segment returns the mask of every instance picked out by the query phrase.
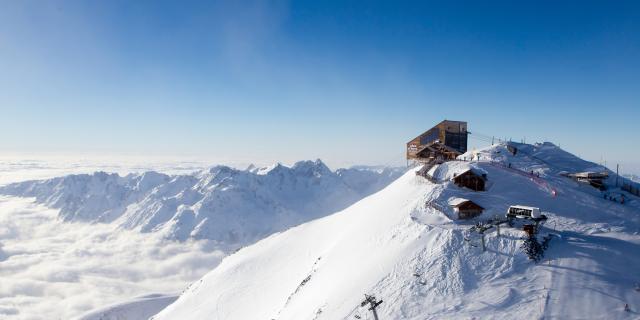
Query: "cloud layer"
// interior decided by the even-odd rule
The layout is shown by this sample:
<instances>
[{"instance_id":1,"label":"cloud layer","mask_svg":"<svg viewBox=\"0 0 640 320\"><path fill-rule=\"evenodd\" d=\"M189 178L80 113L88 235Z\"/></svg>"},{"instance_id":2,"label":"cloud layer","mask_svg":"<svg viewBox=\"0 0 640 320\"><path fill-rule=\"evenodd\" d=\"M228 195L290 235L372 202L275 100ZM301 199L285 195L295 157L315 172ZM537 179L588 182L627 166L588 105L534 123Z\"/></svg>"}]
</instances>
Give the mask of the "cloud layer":
<instances>
[{"instance_id":1,"label":"cloud layer","mask_svg":"<svg viewBox=\"0 0 640 320\"><path fill-rule=\"evenodd\" d=\"M152 235L116 229L112 226L100 224L63 223L56 220L57 211L33 203L30 199L0 197L0 319L69 319L92 309L132 298L144 294L178 292L218 264L224 255L212 243L205 241L171 242Z\"/></svg>"}]
</instances>

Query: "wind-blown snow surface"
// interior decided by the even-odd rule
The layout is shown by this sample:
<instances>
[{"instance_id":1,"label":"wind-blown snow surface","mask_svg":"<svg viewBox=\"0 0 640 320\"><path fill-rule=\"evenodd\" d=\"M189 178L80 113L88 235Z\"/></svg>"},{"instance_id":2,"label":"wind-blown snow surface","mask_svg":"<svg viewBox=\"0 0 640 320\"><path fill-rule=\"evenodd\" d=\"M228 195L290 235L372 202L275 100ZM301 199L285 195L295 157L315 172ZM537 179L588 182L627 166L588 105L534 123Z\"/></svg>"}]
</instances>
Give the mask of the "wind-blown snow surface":
<instances>
[{"instance_id":1,"label":"wind-blown snow surface","mask_svg":"<svg viewBox=\"0 0 640 320\"><path fill-rule=\"evenodd\" d=\"M481 150L481 159L497 159L501 164L486 162L450 162L435 168L434 173L440 183L434 184L410 171L386 188L340 212L271 236L228 257L216 268L201 279L191 284L178 300L152 319L372 319L368 306L362 307L363 294L372 294L384 301L377 309L380 319L450 319L455 318L534 319L637 319L640 314L640 292L634 291L634 283L640 282L640 205L637 198L629 198L624 205L605 199L598 190L560 176L560 171L574 169L580 171L595 167L592 163L580 160L550 144L520 146L523 151L516 156L509 155L503 145ZM442 212L433 208L445 204L452 196L470 199L486 208L483 218L504 214L510 204L539 206L550 219L541 232L556 234L542 262L535 264L520 250L522 232L515 228L502 228L499 238L494 231L486 236L487 252L481 252L477 236L466 233L472 222L452 221L448 208ZM449 178L469 168L487 173L490 182L488 192L475 192L454 186ZM632 311L622 310L627 303ZM534 169L535 176L524 173Z\"/></svg>"},{"instance_id":2,"label":"wind-blown snow surface","mask_svg":"<svg viewBox=\"0 0 640 320\"><path fill-rule=\"evenodd\" d=\"M37 202L52 208L60 208L60 219L70 222L91 222L112 223L126 229L131 229L143 232L157 232L170 239L185 240L190 238L214 240L231 247L236 247L251 243L272 233L344 208L365 196L379 190L402 174L399 169L387 169L379 171L360 169L343 169L333 172L320 161L301 161L289 168L280 164L267 168L251 168L247 170L239 170L224 166L219 166L191 175L168 175L152 171L124 176L99 172L92 174L72 175L41 181L31 181L16 183L0 188L0 194L28 197L35 197Z\"/></svg>"}]
</instances>

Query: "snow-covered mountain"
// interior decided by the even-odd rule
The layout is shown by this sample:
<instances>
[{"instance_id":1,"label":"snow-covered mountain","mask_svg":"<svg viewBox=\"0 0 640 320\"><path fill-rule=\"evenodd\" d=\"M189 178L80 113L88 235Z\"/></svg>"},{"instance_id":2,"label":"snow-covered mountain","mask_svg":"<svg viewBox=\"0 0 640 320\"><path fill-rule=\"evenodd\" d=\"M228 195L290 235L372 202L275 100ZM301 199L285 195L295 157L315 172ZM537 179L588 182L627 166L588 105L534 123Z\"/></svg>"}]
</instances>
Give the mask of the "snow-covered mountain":
<instances>
[{"instance_id":1,"label":"snow-covered mountain","mask_svg":"<svg viewBox=\"0 0 640 320\"><path fill-rule=\"evenodd\" d=\"M371 170L364 168L340 169L334 173L321 160L299 162L290 167L279 164L265 168L250 167L246 170L240 170L221 165L192 175L168 175L152 171L124 176L102 172L66 176L47 180L14 183L0 188L0 194L28 197L35 197L36 202L60 209L59 216L64 221L77 222L114 223L124 228L138 230L142 232L159 232L171 239L184 240L189 238L216 240L221 244L233 248L251 243L270 234L342 209L368 195L381 189L402 174L402 169Z\"/></svg>"},{"instance_id":2,"label":"snow-covered mountain","mask_svg":"<svg viewBox=\"0 0 640 320\"><path fill-rule=\"evenodd\" d=\"M363 303L365 293L382 302L375 309L380 319L636 319L640 308L640 295L634 287L640 280L640 200L618 189L609 189L606 193L565 177L560 173L599 169L595 164L582 160L550 144L518 145L519 152L513 156L503 144L480 150L478 162L450 161L433 169L434 183L410 171L381 191L339 212L270 236L227 257L218 267L188 287L178 299L152 319L373 319L371 304ZM552 240L543 260L534 264L521 249L523 232L520 228L503 226L499 236L495 231L485 234L487 251L482 252L479 233L469 232L475 221L504 215L508 207L516 204L540 207L549 218L539 233L550 235ZM468 198L485 208L483 215L471 221L456 220L447 205L452 198ZM450 179L469 169L488 174L487 192L476 192L456 186ZM628 199L623 203L609 200L622 194Z\"/></svg>"}]
</instances>

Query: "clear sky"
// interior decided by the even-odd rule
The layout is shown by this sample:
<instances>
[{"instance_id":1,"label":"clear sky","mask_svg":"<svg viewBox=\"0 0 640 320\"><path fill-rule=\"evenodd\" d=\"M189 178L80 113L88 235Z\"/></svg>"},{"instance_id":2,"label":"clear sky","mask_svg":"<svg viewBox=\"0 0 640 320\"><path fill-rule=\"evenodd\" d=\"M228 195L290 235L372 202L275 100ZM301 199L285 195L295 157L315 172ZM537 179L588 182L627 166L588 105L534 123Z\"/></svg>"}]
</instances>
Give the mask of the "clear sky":
<instances>
[{"instance_id":1,"label":"clear sky","mask_svg":"<svg viewBox=\"0 0 640 320\"><path fill-rule=\"evenodd\" d=\"M530 1L446 1L384 2L362 1L22 1L0 0L0 153L92 154L247 159L260 163L320 158L335 166L356 163L379 164L403 164L404 143L443 119L468 120L470 131L531 142L547 140L592 161L606 160L608 165L620 162L627 171L640 172L640 7L639 1ZM477 147L484 143L471 140Z\"/></svg>"}]
</instances>

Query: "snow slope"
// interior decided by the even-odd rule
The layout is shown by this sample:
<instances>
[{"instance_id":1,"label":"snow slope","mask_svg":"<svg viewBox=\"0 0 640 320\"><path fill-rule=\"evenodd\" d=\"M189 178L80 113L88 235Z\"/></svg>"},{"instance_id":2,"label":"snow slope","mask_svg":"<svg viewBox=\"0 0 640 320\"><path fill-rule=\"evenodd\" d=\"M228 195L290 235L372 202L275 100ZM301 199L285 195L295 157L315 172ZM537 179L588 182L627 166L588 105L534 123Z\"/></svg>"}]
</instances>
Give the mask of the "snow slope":
<instances>
[{"instance_id":1,"label":"snow slope","mask_svg":"<svg viewBox=\"0 0 640 320\"><path fill-rule=\"evenodd\" d=\"M169 295L153 294L132 299L125 303L121 303L105 307L85 314L78 318L78 320L122 320L147 319L177 299L177 295Z\"/></svg>"},{"instance_id":2,"label":"snow slope","mask_svg":"<svg viewBox=\"0 0 640 320\"><path fill-rule=\"evenodd\" d=\"M239 170L224 166L218 166L190 175L168 175L152 171L124 176L102 172L66 176L47 180L15 183L0 188L0 194L27 197L35 197L37 202L60 210L59 219L71 222L88 222L113 223L124 228L147 232L158 232L171 239L184 240L191 238L215 240L232 248L251 243L267 235L344 208L365 196L379 190L402 174L398 168L379 171L360 169L343 169L333 172L319 160L298 162L290 168L279 164L266 168L250 168L246 170Z\"/></svg>"},{"instance_id":3,"label":"snow slope","mask_svg":"<svg viewBox=\"0 0 640 320\"><path fill-rule=\"evenodd\" d=\"M509 155L503 145L480 150L481 162L451 162L443 164L434 170L438 185L409 172L381 191L364 199L344 210L271 236L224 259L220 265L188 288L176 301L152 319L372 319L371 311L361 305L366 293L384 301L377 309L380 319L450 319L454 318L531 319L636 319L640 308L640 293L634 290L634 283L640 282L640 204L637 198L631 198L623 205L605 199L598 190L560 176L558 172L571 169L583 170L596 165L577 158L550 144L519 146L526 151L515 156ZM510 204L539 206L550 219L540 233L556 233L543 261L537 264L528 259L520 248L523 232L516 228L502 228L500 237L494 232L486 236L487 252L480 251L478 235L467 232L473 221L457 221L445 206L454 197L471 199L487 209L481 218L503 215ZM487 173L490 184L487 192L475 192L455 186L449 178L470 168ZM629 304L631 312L622 311L625 303ZM531 170L539 172L540 176L527 174Z\"/></svg>"},{"instance_id":4,"label":"snow slope","mask_svg":"<svg viewBox=\"0 0 640 320\"><path fill-rule=\"evenodd\" d=\"M627 178L632 181L638 183L640 183L640 176L633 174L628 174L624 176L626 177L624 178Z\"/></svg>"}]
</instances>

